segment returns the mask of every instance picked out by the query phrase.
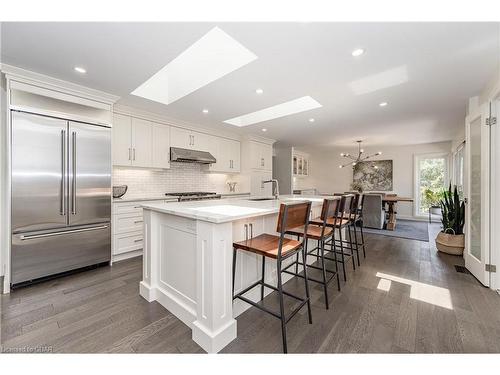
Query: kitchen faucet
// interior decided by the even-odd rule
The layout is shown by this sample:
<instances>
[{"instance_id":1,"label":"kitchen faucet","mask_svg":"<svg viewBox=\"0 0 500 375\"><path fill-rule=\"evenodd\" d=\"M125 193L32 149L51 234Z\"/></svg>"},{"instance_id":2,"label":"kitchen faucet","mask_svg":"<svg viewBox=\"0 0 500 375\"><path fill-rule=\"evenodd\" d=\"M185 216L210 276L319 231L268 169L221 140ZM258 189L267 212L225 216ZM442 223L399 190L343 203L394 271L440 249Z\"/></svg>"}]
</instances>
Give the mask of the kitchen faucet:
<instances>
[{"instance_id":1,"label":"kitchen faucet","mask_svg":"<svg viewBox=\"0 0 500 375\"><path fill-rule=\"evenodd\" d=\"M273 191L273 195L274 199L278 199L279 197L279 184L277 179L272 179L268 180L262 181L262 186L266 183L272 183Z\"/></svg>"}]
</instances>

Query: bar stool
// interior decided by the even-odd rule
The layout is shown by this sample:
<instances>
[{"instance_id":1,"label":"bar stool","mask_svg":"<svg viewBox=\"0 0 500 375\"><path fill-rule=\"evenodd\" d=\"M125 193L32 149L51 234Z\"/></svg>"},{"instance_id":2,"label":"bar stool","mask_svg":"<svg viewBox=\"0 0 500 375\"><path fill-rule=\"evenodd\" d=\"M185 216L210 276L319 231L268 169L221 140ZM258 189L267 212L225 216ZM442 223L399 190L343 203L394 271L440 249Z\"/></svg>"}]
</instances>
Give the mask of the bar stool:
<instances>
[{"instance_id":1,"label":"bar stool","mask_svg":"<svg viewBox=\"0 0 500 375\"><path fill-rule=\"evenodd\" d=\"M331 240L328 241L324 244L330 245L330 249L325 250L330 253L339 254L341 258L338 260L342 265L344 281L347 281L345 266L345 263L352 259L353 270L356 269L354 258L354 252L357 249L353 245L352 237L350 227L350 220L351 202L354 196L351 194L335 194L340 197L339 211L335 219L331 225L334 230ZM344 240L342 234L342 229L347 229L348 240ZM336 239L335 234L335 229L338 230L339 239ZM327 257L326 260L335 260L331 258ZM339 246L340 250L336 247ZM335 259L338 259L336 255Z\"/></svg>"},{"instance_id":2,"label":"bar stool","mask_svg":"<svg viewBox=\"0 0 500 375\"><path fill-rule=\"evenodd\" d=\"M298 273L298 266L306 267L322 271L322 279L320 280L308 276L308 281L312 281L323 285L326 309L329 309L328 292L327 288L330 281L335 277L337 278L338 289L340 292L340 284L335 252L335 271L327 268L325 263L325 250L324 246L326 241L333 235L333 228L326 223L333 223L334 219L338 213L340 198L334 198L332 199L324 199L320 218L317 218L310 221L307 231L303 226L287 230L286 234L295 236L299 239L306 234L307 238L317 241L317 246L306 252L306 254L315 256L317 261L321 260L321 266L317 266L313 264L301 263L297 256L295 262L290 264L283 269L283 272L299 277L306 277ZM295 272L287 270L295 265ZM327 279L327 272L329 276Z\"/></svg>"},{"instance_id":3,"label":"bar stool","mask_svg":"<svg viewBox=\"0 0 500 375\"><path fill-rule=\"evenodd\" d=\"M282 262L302 251L303 263L306 263L307 243L307 235L311 206L311 202L302 202L291 204L281 204L277 224L277 231L280 235L274 235L265 233L243 241L233 243L233 266L232 270L233 276L233 299L239 299L281 320L283 351L287 354L286 325L291 318L305 305L307 305L309 323L312 324L312 318L307 273L307 269L304 267L304 281L306 298L301 298L283 290L282 279ZM262 278L235 295L234 292L237 250L253 252L262 256ZM263 297L264 286L278 292L280 307L280 312L278 313L264 307L244 296L244 294L260 284L261 287L261 297ZM277 287L276 287L265 282L265 258L271 258L276 260L277 272ZM284 294L301 302L291 313L288 317L285 316L284 305ZM285 233L289 230L297 227L304 227L305 231L302 242L297 240L286 238Z\"/></svg>"}]
</instances>

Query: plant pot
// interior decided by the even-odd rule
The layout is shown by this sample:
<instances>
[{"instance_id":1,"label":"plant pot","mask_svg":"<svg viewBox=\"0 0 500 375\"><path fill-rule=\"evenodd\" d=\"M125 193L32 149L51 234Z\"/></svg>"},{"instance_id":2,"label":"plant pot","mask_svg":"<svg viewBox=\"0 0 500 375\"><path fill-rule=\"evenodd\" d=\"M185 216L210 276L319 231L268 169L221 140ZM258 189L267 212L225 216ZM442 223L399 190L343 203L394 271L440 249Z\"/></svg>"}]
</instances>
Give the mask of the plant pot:
<instances>
[{"instance_id":1,"label":"plant pot","mask_svg":"<svg viewBox=\"0 0 500 375\"><path fill-rule=\"evenodd\" d=\"M440 232L437 236L435 241L438 251L449 254L454 255L462 255L464 250L465 244L465 238L464 234L457 235Z\"/></svg>"}]
</instances>

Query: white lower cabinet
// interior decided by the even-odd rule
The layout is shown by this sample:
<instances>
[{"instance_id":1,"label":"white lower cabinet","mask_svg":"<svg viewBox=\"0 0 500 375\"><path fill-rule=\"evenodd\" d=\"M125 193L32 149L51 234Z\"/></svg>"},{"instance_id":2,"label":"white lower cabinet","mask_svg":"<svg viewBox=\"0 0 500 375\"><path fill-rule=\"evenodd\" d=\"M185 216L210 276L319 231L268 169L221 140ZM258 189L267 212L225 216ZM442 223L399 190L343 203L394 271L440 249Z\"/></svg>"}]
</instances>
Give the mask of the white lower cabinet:
<instances>
[{"instance_id":1,"label":"white lower cabinet","mask_svg":"<svg viewBox=\"0 0 500 375\"><path fill-rule=\"evenodd\" d=\"M112 226L112 261L116 261L142 255L143 243L143 210L142 205L150 203L169 202L168 200L154 200L152 201L134 201L113 203Z\"/></svg>"}]
</instances>

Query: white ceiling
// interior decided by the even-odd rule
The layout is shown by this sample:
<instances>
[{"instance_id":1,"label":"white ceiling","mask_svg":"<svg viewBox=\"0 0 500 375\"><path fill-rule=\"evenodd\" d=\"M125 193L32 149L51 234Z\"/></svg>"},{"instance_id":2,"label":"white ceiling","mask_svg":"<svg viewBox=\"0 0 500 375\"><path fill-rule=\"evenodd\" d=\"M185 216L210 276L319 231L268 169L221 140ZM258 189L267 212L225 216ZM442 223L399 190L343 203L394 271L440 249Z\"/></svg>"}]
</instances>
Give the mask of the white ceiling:
<instances>
[{"instance_id":1,"label":"white ceiling","mask_svg":"<svg viewBox=\"0 0 500 375\"><path fill-rule=\"evenodd\" d=\"M326 145L347 145L362 138L367 145L427 143L450 140L463 123L467 98L479 94L499 65L499 23L86 23L2 23L2 62L121 96L120 103L209 127L263 135L297 146ZM255 54L258 59L178 100L168 106L130 95L130 93L216 25ZM308 95L323 105L319 108L241 128L237 128L222 121ZM357 47L365 48L366 54L356 58L350 54ZM77 65L87 68L87 75L78 74L72 68ZM257 87L265 90L261 96L255 93ZM387 100L388 106L382 108L377 104ZM208 114L201 113L204 108L210 109ZM314 124L307 120L315 117Z\"/></svg>"}]
</instances>

